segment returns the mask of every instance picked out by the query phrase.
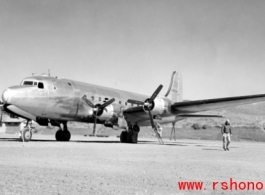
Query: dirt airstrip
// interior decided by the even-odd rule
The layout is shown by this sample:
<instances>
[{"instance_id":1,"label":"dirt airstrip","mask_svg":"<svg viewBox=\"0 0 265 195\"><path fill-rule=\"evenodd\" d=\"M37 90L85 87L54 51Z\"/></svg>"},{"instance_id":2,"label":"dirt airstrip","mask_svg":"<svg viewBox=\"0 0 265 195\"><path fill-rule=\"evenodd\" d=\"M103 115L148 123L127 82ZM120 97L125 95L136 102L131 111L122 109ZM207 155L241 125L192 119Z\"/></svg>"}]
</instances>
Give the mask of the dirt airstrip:
<instances>
[{"instance_id":1,"label":"dirt airstrip","mask_svg":"<svg viewBox=\"0 0 265 195\"><path fill-rule=\"evenodd\" d=\"M101 138L78 136L73 136L71 142L58 142L54 141L54 136L50 135L38 135L30 142L23 147L22 143L17 141L14 136L6 135L0 135L0 194L52 194L56 195L61 194L153 194L264 194L265 190L265 144L254 142L232 142L231 150L227 152L222 150L220 141L186 140L169 141L165 139L165 145L159 145L155 139L147 138L140 138L139 144L120 144L117 137ZM263 182L264 189L245 190L235 189L222 190L220 182L229 182L230 178L235 182L254 182L255 185L259 182ZM184 182L199 181L203 182L203 186L202 190L180 190L178 182ZM213 182L219 182L215 186L215 190L213 190ZM259 183L258 188L262 185ZM242 183L241 188L244 187Z\"/></svg>"}]
</instances>

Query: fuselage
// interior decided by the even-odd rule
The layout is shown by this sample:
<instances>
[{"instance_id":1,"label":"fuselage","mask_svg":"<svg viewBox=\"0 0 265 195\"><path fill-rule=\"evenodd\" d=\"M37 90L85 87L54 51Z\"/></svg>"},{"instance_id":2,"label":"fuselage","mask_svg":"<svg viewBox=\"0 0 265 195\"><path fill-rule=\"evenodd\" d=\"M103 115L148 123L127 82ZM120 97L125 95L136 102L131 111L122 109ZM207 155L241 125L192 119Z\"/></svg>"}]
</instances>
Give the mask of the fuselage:
<instances>
[{"instance_id":1,"label":"fuselage","mask_svg":"<svg viewBox=\"0 0 265 195\"><path fill-rule=\"evenodd\" d=\"M115 102L110 106L106 107L106 111L107 115L103 116L103 120L108 120L114 113L117 115L122 115L124 109L127 109L139 106L127 102L128 99L135 99L141 101L145 101L148 97L147 95L143 95L130 92L86 83L65 79L59 79L54 77L42 76L35 76L33 77L28 77L22 80L21 85L10 87L3 92L2 98L6 105L7 110L9 108L10 112L16 112L18 114L23 111L31 114L34 120L42 119L47 119L65 121L93 122L93 109L86 104L81 98L85 95L94 104L102 104L112 98L115 98ZM143 112L142 117L148 119L148 114ZM16 109L22 110L19 113ZM12 105L12 107L8 107L8 105ZM15 105L15 111L13 110Z\"/></svg>"}]
</instances>

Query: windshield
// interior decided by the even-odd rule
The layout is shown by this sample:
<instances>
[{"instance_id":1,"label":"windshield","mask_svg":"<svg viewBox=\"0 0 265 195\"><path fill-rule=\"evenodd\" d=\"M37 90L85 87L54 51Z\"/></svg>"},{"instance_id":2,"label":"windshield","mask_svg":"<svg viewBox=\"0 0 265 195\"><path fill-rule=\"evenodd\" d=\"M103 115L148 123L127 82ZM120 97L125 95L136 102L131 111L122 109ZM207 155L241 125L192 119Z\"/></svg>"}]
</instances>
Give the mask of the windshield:
<instances>
[{"instance_id":1,"label":"windshield","mask_svg":"<svg viewBox=\"0 0 265 195\"><path fill-rule=\"evenodd\" d=\"M23 85L33 85L33 81L25 81L24 80Z\"/></svg>"},{"instance_id":2,"label":"windshield","mask_svg":"<svg viewBox=\"0 0 265 195\"><path fill-rule=\"evenodd\" d=\"M30 86L39 84L35 81L24 81L22 85L29 85Z\"/></svg>"}]
</instances>

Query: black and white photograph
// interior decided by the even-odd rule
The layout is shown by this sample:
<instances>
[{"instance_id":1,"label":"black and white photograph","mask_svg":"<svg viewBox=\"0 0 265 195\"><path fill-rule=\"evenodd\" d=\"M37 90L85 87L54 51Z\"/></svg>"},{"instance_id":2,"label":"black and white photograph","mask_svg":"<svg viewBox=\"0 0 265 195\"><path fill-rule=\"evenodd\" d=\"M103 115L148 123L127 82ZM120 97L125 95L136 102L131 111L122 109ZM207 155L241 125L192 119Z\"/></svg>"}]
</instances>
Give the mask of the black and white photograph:
<instances>
[{"instance_id":1,"label":"black and white photograph","mask_svg":"<svg viewBox=\"0 0 265 195\"><path fill-rule=\"evenodd\" d=\"M179 195L200 194L207 195L226 194L233 195L254 194L265 194L265 20L265 0L74 0L0 0L0 191L0 195Z\"/></svg>"}]
</instances>

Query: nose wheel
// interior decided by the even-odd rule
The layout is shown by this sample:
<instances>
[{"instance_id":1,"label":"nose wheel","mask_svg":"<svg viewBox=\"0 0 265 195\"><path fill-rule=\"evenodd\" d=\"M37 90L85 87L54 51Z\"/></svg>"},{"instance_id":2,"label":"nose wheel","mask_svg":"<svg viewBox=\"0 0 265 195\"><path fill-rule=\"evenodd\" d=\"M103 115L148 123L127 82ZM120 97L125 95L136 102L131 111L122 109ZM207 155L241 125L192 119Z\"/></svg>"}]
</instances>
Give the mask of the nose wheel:
<instances>
[{"instance_id":1,"label":"nose wheel","mask_svg":"<svg viewBox=\"0 0 265 195\"><path fill-rule=\"evenodd\" d=\"M25 127L21 130L19 132L19 140L25 142L29 142L31 140L32 136L32 132L33 126L32 128L32 123L31 121L27 121L27 123Z\"/></svg>"},{"instance_id":2,"label":"nose wheel","mask_svg":"<svg viewBox=\"0 0 265 195\"><path fill-rule=\"evenodd\" d=\"M32 133L31 129L27 127L28 128L25 128L21 131L19 133L19 137L20 141L29 142L30 141L32 137Z\"/></svg>"}]
</instances>

